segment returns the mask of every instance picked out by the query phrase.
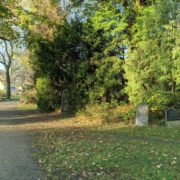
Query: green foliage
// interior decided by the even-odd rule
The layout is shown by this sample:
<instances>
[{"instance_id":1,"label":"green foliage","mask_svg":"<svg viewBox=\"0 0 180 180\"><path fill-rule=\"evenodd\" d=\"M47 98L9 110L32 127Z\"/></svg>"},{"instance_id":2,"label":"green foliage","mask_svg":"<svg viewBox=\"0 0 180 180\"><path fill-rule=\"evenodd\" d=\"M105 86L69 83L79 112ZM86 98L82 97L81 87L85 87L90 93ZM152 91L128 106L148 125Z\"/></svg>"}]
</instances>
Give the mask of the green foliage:
<instances>
[{"instance_id":1,"label":"green foliage","mask_svg":"<svg viewBox=\"0 0 180 180\"><path fill-rule=\"evenodd\" d=\"M1 1L0 2L0 27L1 25L0 32L0 39L7 40L12 40L17 38L18 36L19 38L19 29L17 28L13 28L18 26L18 22L17 18L18 16L22 11L20 4L20 0L9 0L3 1L5 0Z\"/></svg>"},{"instance_id":2,"label":"green foliage","mask_svg":"<svg viewBox=\"0 0 180 180\"><path fill-rule=\"evenodd\" d=\"M128 58L125 65L126 76L128 83L126 90L129 96L130 101L136 104L143 102L147 102L151 105L152 109L162 109L166 107L170 104L176 103L171 98L176 91L178 91L178 86L179 66L179 62L174 55L174 49L178 49L178 44L174 42L176 42L178 38L177 36L176 29L171 26L165 24L171 24L170 18L173 17L167 16L167 12L171 13L171 16L173 16L175 9L171 9L172 12L169 12L169 4L164 2L159 3L161 4L155 4L155 5L143 8L136 18L136 21L133 27L134 34L131 43L131 49L128 55ZM171 97L167 94L172 90ZM177 3L174 1L173 5ZM162 18L166 16L166 19ZM172 28L168 29L169 26ZM163 6L163 9L160 7ZM176 18L174 14L174 18Z\"/></svg>"},{"instance_id":3,"label":"green foliage","mask_svg":"<svg viewBox=\"0 0 180 180\"><path fill-rule=\"evenodd\" d=\"M81 82L83 81L82 77L84 73L85 69L82 69L82 66L85 67L84 58L84 52L82 51L83 47L83 42L80 35L82 26L79 22L75 22L72 25L68 23L64 22L64 24L60 24L57 28L57 31L54 38L54 41L50 42L52 41L38 39L36 43L36 48L32 50L34 50L33 63L37 78L40 76L46 76L50 79L49 83L53 90L57 97L62 93L63 89L69 89L71 100L70 102L73 110L77 109L77 107L82 106L84 100L86 102L85 89L80 88L86 86ZM83 96L84 99L80 98ZM60 101L61 97L59 100Z\"/></svg>"},{"instance_id":4,"label":"green foliage","mask_svg":"<svg viewBox=\"0 0 180 180\"><path fill-rule=\"evenodd\" d=\"M136 113L136 109L133 107L132 107L125 112L120 113L119 117L120 121L133 121L135 117Z\"/></svg>"},{"instance_id":5,"label":"green foliage","mask_svg":"<svg viewBox=\"0 0 180 180\"><path fill-rule=\"evenodd\" d=\"M135 117L135 115L136 109L132 106L128 104L124 104L124 105L117 106L116 108L110 109L108 110L106 114L104 114L103 119L103 123L121 123L119 122L123 123L128 124L132 123Z\"/></svg>"},{"instance_id":6,"label":"green foliage","mask_svg":"<svg viewBox=\"0 0 180 180\"><path fill-rule=\"evenodd\" d=\"M139 103L146 102L150 105L152 112L159 112L170 106L177 104L178 98L174 98L180 89L179 32L179 28L178 1L159 0L153 1L91 1L72 1L70 12L65 12L53 0L47 0L47 7L41 6L41 1L32 1L32 10L31 15L23 17L33 26L27 31L28 38L26 39L28 47L31 51L31 57L36 79L44 77L49 81L50 92L54 92L52 96L45 92L44 101L41 105L49 103L51 108L53 105L53 98L57 98L60 103L61 94L64 89L68 89L69 93L69 100L72 111L76 112L94 103L101 104L117 105L129 101L135 105ZM131 118L131 112L127 111L127 113L120 114L118 119L126 120ZM50 12L62 12L59 16ZM45 11L41 10L45 7ZM108 120L109 122L114 120Z\"/></svg>"},{"instance_id":7,"label":"green foliage","mask_svg":"<svg viewBox=\"0 0 180 180\"><path fill-rule=\"evenodd\" d=\"M94 75L94 86L91 90L90 88L89 94L90 100L93 102L98 101L102 102L102 101L106 102L113 103L113 101L120 102L123 95L123 91L121 92L122 87L123 89L123 83L120 78L121 78L122 70L122 65L123 63L119 58L115 57L108 57L103 59L102 58L102 62L99 62L97 66L97 68Z\"/></svg>"},{"instance_id":8,"label":"green foliage","mask_svg":"<svg viewBox=\"0 0 180 180\"><path fill-rule=\"evenodd\" d=\"M113 123L117 123L128 124L132 123L135 117L135 114L136 110L132 105L128 104L124 104L118 105L115 103L109 103L105 102L101 104L96 103L92 104L88 104L84 110L79 112L78 111L78 115L86 115L84 116L90 119L90 121L98 122L104 124L109 123L107 124Z\"/></svg>"},{"instance_id":9,"label":"green foliage","mask_svg":"<svg viewBox=\"0 0 180 180\"><path fill-rule=\"evenodd\" d=\"M89 94L91 102L92 101L106 102L110 103L114 101L119 102L125 97L123 90L124 86L123 69L122 67L124 62L124 58L127 40L127 34L123 33L127 27L127 23L125 21L125 16L123 16L124 11L119 9L118 3L113 4L103 2L98 4L97 9L95 9L95 12L86 26L89 27L89 25L92 29L86 37L89 43L92 48L93 52L91 60L91 65L94 64L95 68L94 77L92 77L93 81L94 87L91 88Z\"/></svg>"},{"instance_id":10,"label":"green foliage","mask_svg":"<svg viewBox=\"0 0 180 180\"><path fill-rule=\"evenodd\" d=\"M86 105L86 107L87 108L83 109L82 113L81 111L77 114L82 114L91 119L97 121L102 122L103 119L104 121L104 119L109 113L109 109L113 107L110 106L110 104L106 103L101 104L101 105L97 103L92 103L94 104L90 104Z\"/></svg>"},{"instance_id":11,"label":"green foliage","mask_svg":"<svg viewBox=\"0 0 180 180\"><path fill-rule=\"evenodd\" d=\"M4 90L0 90L0 97L6 97L6 91Z\"/></svg>"},{"instance_id":12,"label":"green foliage","mask_svg":"<svg viewBox=\"0 0 180 180\"><path fill-rule=\"evenodd\" d=\"M55 109L58 103L57 97L54 95L53 90L50 85L50 83L49 79L48 79L44 77L40 78L38 78L36 82L37 98L37 102L38 108L42 111L51 111Z\"/></svg>"},{"instance_id":13,"label":"green foliage","mask_svg":"<svg viewBox=\"0 0 180 180\"><path fill-rule=\"evenodd\" d=\"M109 48L110 43L112 44L110 36L109 34L106 38L106 31L102 29L100 34L98 27L90 27L94 25L91 21L83 24L77 20L75 20L70 23L65 22L57 27L57 31L53 41L51 42L47 40L37 40L36 49L34 49L35 54L33 62L37 76L45 75L49 76L49 79L55 79L50 83L56 92L62 92L64 88L69 89L71 102L71 108L74 112L83 107L90 102L107 102L120 101L124 94L124 92L119 92L124 86L123 71L122 67L123 63L118 56L121 54L120 49L114 50L112 46L110 50ZM104 41L108 42L104 47ZM95 38L99 35L98 39Z\"/></svg>"}]
</instances>

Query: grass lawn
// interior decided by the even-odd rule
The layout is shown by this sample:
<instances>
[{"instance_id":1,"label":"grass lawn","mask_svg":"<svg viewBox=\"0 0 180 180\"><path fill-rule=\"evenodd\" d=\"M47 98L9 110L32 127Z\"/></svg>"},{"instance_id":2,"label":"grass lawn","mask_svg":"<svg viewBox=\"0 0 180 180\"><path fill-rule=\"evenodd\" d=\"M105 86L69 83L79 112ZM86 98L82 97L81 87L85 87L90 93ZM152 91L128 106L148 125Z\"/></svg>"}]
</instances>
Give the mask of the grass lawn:
<instances>
[{"instance_id":1,"label":"grass lawn","mask_svg":"<svg viewBox=\"0 0 180 180\"><path fill-rule=\"evenodd\" d=\"M37 109L37 105L35 104L20 104L19 103L18 110L25 111L31 110L32 111L36 111Z\"/></svg>"},{"instance_id":2,"label":"grass lawn","mask_svg":"<svg viewBox=\"0 0 180 180\"><path fill-rule=\"evenodd\" d=\"M67 126L67 119L58 122L60 126L47 129L38 130L34 131L34 136L35 156L38 160L39 163L46 172L48 179L52 180L67 179L100 179L104 180L109 179L118 179L127 180L135 179L142 180L146 179L155 180L176 180L180 179L180 129L173 129L162 127L141 128L125 127L116 124L114 125L100 125L86 126L79 124L78 125L74 122L70 120Z\"/></svg>"}]
</instances>

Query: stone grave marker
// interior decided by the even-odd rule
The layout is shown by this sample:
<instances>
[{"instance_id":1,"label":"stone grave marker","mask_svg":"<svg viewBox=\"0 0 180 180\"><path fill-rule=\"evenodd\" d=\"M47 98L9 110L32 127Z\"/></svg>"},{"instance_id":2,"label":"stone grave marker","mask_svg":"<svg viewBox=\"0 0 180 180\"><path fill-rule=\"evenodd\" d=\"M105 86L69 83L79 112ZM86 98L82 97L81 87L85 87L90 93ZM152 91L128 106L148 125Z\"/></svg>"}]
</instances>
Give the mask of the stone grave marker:
<instances>
[{"instance_id":1,"label":"stone grave marker","mask_svg":"<svg viewBox=\"0 0 180 180\"><path fill-rule=\"evenodd\" d=\"M143 103L141 105L140 103L137 109L136 116L136 126L140 127L144 126L148 126L149 114L149 106L147 104Z\"/></svg>"},{"instance_id":2,"label":"stone grave marker","mask_svg":"<svg viewBox=\"0 0 180 180\"><path fill-rule=\"evenodd\" d=\"M165 112L165 116L166 124L168 127L180 127L180 108L169 108L171 109L167 109Z\"/></svg>"},{"instance_id":3,"label":"stone grave marker","mask_svg":"<svg viewBox=\"0 0 180 180\"><path fill-rule=\"evenodd\" d=\"M69 111L69 92L66 88L62 93L61 106L61 112L64 113L68 113Z\"/></svg>"}]
</instances>

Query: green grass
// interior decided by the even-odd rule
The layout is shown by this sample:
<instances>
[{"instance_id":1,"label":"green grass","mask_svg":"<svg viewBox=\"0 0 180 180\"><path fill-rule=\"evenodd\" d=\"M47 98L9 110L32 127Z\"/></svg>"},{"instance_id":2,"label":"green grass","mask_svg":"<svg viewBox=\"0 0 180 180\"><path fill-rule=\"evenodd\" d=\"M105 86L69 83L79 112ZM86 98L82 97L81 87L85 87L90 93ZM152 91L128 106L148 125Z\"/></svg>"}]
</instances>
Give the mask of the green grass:
<instances>
[{"instance_id":1,"label":"green grass","mask_svg":"<svg viewBox=\"0 0 180 180\"><path fill-rule=\"evenodd\" d=\"M18 96L12 96L11 99L13 101L19 101L20 99L20 97Z\"/></svg>"},{"instance_id":2,"label":"green grass","mask_svg":"<svg viewBox=\"0 0 180 180\"><path fill-rule=\"evenodd\" d=\"M37 105L35 104L19 104L18 109L19 110L24 111L33 110L37 110Z\"/></svg>"},{"instance_id":3,"label":"green grass","mask_svg":"<svg viewBox=\"0 0 180 180\"><path fill-rule=\"evenodd\" d=\"M6 96L0 96L0 100L5 101L19 101L20 100L19 96L13 96L9 99L6 98Z\"/></svg>"},{"instance_id":4,"label":"green grass","mask_svg":"<svg viewBox=\"0 0 180 180\"><path fill-rule=\"evenodd\" d=\"M142 180L146 179L155 180L175 180L180 178L180 129L169 129L164 127L160 128L155 127L151 128L119 128L114 125L110 126L104 125L103 126L89 127L64 127L38 131L34 135L34 145L37 151L36 151L35 156L47 175L48 179L52 180L67 179L100 179L104 180L109 179L118 179L127 180L135 179Z\"/></svg>"}]
</instances>

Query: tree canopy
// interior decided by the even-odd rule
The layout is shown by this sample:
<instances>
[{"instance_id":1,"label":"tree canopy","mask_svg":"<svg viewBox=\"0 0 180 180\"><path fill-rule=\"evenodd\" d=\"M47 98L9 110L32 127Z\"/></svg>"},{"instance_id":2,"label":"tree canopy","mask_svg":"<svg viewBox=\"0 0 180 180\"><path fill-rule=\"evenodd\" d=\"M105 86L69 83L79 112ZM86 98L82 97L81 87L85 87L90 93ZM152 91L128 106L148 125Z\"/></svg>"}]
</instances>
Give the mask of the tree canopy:
<instances>
[{"instance_id":1,"label":"tree canopy","mask_svg":"<svg viewBox=\"0 0 180 180\"><path fill-rule=\"evenodd\" d=\"M162 1L158 0L131 0L91 1L87 0L83 1L76 0L62 1L50 0L42 1L42 0L27 2L18 0L14 1L3 1L0 5L0 23L2 27L0 33L1 39L6 38L14 38L23 35L23 46L29 50L30 54L31 64L33 68L35 81L40 82L40 79L47 84L52 93L52 97L58 98L50 98L46 103L56 100L55 104L60 104L61 95L64 89L68 89L71 100L71 107L75 111L84 107L90 103L99 103L120 104L126 102L130 102L135 105L142 102L148 102L152 107L152 109L162 109L179 101L177 97L180 90L180 78L179 33L179 10L180 6L177 0L172 1L166 0Z\"/></svg>"}]
</instances>

